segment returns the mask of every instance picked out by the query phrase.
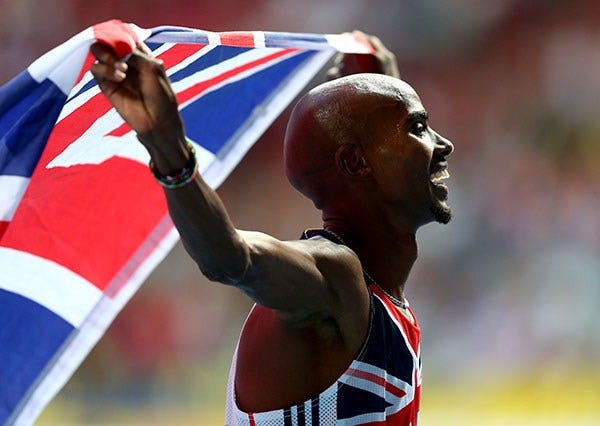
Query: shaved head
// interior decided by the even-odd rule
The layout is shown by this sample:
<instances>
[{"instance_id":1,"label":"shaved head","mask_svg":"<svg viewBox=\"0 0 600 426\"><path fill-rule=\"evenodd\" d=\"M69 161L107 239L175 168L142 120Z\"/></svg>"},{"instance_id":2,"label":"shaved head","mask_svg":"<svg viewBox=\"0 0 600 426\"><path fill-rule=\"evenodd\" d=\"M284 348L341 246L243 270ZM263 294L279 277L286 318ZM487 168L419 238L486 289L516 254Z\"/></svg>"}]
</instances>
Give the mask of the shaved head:
<instances>
[{"instance_id":1,"label":"shaved head","mask_svg":"<svg viewBox=\"0 0 600 426\"><path fill-rule=\"evenodd\" d=\"M313 201L317 208L322 208L323 204L340 190L339 169L336 158L336 153L342 145L364 146L369 141L367 129L370 117L379 109L403 104L406 96L415 92L409 85L395 78L379 74L355 74L325 83L308 92L296 105L289 121L286 133L284 150L286 173L291 184L298 190Z\"/></svg>"}]
</instances>

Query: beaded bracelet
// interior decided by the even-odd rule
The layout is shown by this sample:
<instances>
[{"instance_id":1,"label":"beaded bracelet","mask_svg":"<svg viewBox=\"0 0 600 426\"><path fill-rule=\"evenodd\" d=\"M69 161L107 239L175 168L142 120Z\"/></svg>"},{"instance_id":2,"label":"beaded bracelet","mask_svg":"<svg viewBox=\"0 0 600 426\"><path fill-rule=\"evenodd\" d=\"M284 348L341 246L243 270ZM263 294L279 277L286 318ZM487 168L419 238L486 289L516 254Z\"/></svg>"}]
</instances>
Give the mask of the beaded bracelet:
<instances>
[{"instance_id":1,"label":"beaded bracelet","mask_svg":"<svg viewBox=\"0 0 600 426\"><path fill-rule=\"evenodd\" d=\"M154 177L163 187L171 189L179 188L185 186L195 179L198 173L198 165L195 153L195 149L189 140L187 140L186 148L189 155L188 163L174 175L163 175L158 172L153 161L150 159L149 167Z\"/></svg>"}]
</instances>

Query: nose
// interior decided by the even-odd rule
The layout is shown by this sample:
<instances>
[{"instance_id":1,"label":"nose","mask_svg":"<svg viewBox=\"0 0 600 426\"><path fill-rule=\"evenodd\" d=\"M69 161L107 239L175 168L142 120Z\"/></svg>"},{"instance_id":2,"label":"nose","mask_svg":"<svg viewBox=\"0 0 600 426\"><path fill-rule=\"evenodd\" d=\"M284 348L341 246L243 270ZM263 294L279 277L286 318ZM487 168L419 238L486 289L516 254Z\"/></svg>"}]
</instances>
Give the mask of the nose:
<instances>
[{"instance_id":1,"label":"nose","mask_svg":"<svg viewBox=\"0 0 600 426\"><path fill-rule=\"evenodd\" d=\"M449 156L454 150L454 146L452 142L438 133L434 131L435 135L435 146L434 150L444 157Z\"/></svg>"}]
</instances>

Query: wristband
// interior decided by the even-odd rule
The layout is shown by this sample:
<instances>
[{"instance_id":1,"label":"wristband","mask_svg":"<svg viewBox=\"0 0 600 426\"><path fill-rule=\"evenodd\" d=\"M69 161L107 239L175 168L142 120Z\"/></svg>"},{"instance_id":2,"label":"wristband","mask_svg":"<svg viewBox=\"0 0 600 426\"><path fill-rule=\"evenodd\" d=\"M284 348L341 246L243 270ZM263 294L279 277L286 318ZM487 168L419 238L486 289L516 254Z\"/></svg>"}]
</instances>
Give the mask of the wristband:
<instances>
[{"instance_id":1,"label":"wristband","mask_svg":"<svg viewBox=\"0 0 600 426\"><path fill-rule=\"evenodd\" d=\"M187 140L186 149L189 155L188 163L181 169L174 174L170 175L163 175L158 172L152 159L149 161L149 167L155 179L164 187L170 189L180 188L188 184L195 179L198 173L198 165L195 153L195 149L189 140Z\"/></svg>"}]
</instances>

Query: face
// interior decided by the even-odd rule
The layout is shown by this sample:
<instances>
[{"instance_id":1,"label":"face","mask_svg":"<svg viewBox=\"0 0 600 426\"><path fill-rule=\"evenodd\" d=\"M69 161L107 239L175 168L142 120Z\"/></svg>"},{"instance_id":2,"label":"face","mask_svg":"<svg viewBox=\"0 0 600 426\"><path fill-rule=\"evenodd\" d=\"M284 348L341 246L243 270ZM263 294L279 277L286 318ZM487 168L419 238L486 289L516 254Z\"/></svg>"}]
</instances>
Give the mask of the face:
<instances>
[{"instance_id":1,"label":"face","mask_svg":"<svg viewBox=\"0 0 600 426\"><path fill-rule=\"evenodd\" d=\"M385 203L391 206L398 215L398 220L406 221L405 225L416 230L419 226L435 220L441 223L450 222L451 211L447 203L448 195L448 187L443 181L449 177L446 158L454 151L452 143L433 130L428 123L428 116L416 92L406 83L398 82L397 92L390 101L372 113L367 119L365 157L371 167Z\"/></svg>"}]
</instances>

